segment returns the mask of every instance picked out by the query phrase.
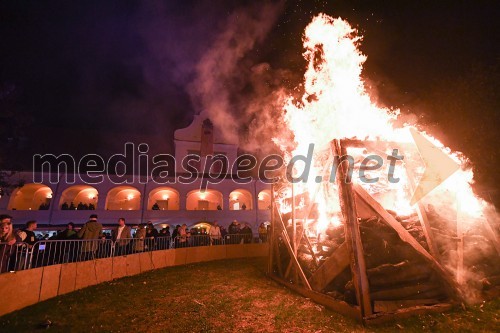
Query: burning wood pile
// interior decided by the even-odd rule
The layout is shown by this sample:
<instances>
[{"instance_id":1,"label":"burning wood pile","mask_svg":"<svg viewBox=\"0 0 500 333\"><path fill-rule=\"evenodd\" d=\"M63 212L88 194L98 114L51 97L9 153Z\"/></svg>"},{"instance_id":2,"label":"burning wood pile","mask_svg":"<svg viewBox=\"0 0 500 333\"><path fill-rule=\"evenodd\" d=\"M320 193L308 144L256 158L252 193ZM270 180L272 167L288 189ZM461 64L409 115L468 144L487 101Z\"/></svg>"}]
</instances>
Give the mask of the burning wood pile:
<instances>
[{"instance_id":1,"label":"burning wood pile","mask_svg":"<svg viewBox=\"0 0 500 333\"><path fill-rule=\"evenodd\" d=\"M492 207L473 193L471 186L473 175L464 156L452 152L430 135L421 133L409 125L394 125L399 121L398 110L382 108L373 103L361 77L362 65L366 58L358 49L359 38L347 22L321 14L313 19L304 34L305 57L308 64L304 79L302 98L288 98L282 119L289 131L274 139L284 155L287 170L273 187L272 228L270 247L269 273L271 277L300 293L339 312L371 324L391 318L431 311L442 311L456 304L482 299L498 291L500 279L498 228L498 216ZM305 162L302 170L297 170L297 161ZM428 163L441 167L446 172L430 167ZM434 161L437 155L445 157Z\"/></svg>"},{"instance_id":2,"label":"burning wood pile","mask_svg":"<svg viewBox=\"0 0 500 333\"><path fill-rule=\"evenodd\" d=\"M471 228L465 233L460 231L460 221L450 221L429 205L426 209L419 204L411 214L398 215L396 211L386 210L361 184L344 182L348 172L348 163L341 163L336 184L330 184L340 203L340 213L330 217L338 223L331 223L319 232L317 228L321 212L308 191L290 197L289 185L274 186L276 200L273 209L273 228L271 238L271 254L269 270L273 278L299 292L340 312L370 323L376 323L395 316L403 316L424 311L442 311L457 303L474 301L486 297L485 293L500 289L498 258L500 247L493 230L486 220L480 227ZM350 142L334 140L333 148L337 156L345 155ZM285 193L285 197L280 197L279 193Z\"/></svg>"}]
</instances>

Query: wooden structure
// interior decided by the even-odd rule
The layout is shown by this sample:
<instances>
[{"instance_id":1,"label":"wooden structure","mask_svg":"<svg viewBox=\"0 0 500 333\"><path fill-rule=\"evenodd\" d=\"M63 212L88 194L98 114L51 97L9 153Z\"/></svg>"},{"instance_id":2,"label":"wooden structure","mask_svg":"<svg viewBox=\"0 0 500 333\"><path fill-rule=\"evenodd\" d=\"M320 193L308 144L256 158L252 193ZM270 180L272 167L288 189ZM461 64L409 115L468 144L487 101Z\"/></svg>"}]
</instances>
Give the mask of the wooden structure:
<instances>
[{"instance_id":1,"label":"wooden structure","mask_svg":"<svg viewBox=\"0 0 500 333\"><path fill-rule=\"evenodd\" d=\"M341 162L337 169L336 186L340 203L342 226L330 232L327 255L320 244L313 244L307 233L305 223L313 210L315 193L305 210L306 214L297 219L295 215L295 196L291 196L292 213L281 214L277 203L273 200L269 264L268 268L270 277L297 292L340 313L354 318L366 324L371 324L427 312L441 312L451 308L453 304L463 302L465 298L455 276L443 266L439 249L434 239L433 232L424 208L420 204L416 209L417 226L423 237L415 237L414 230L408 230L394 215L383 208L361 185L344 182L349 172L347 164ZM333 140L331 146L332 156L346 156L348 147L376 147L374 142L346 141Z\"/></svg>"}]
</instances>

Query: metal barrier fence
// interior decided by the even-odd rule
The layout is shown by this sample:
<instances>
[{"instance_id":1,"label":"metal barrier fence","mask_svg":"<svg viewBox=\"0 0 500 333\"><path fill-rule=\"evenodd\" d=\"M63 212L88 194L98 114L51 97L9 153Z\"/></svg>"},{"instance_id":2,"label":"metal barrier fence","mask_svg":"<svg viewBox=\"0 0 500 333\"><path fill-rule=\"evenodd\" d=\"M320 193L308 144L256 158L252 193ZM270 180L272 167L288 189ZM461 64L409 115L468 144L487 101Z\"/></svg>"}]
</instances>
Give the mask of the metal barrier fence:
<instances>
[{"instance_id":1,"label":"metal barrier fence","mask_svg":"<svg viewBox=\"0 0 500 333\"><path fill-rule=\"evenodd\" d=\"M28 268L33 268L52 265L97 259L102 258L106 258L112 256L114 243L110 240L102 239L93 239L91 240L47 240L39 241L33 245Z\"/></svg>"},{"instance_id":2,"label":"metal barrier fence","mask_svg":"<svg viewBox=\"0 0 500 333\"><path fill-rule=\"evenodd\" d=\"M245 244L262 242L258 235L248 234L229 234L222 237L213 237L205 235L193 235L184 237L178 236L174 238L166 237L127 238L114 241L108 239L76 240L44 240L36 242L33 246L23 243L16 243L12 245L5 243L0 243L0 273L15 271L52 265L84 261L143 252L148 252L175 248L207 246L230 244Z\"/></svg>"},{"instance_id":3,"label":"metal barrier fence","mask_svg":"<svg viewBox=\"0 0 500 333\"><path fill-rule=\"evenodd\" d=\"M27 243L17 243L10 245L7 243L0 243L0 273L25 269L27 265L29 255L29 251Z\"/></svg>"}]
</instances>

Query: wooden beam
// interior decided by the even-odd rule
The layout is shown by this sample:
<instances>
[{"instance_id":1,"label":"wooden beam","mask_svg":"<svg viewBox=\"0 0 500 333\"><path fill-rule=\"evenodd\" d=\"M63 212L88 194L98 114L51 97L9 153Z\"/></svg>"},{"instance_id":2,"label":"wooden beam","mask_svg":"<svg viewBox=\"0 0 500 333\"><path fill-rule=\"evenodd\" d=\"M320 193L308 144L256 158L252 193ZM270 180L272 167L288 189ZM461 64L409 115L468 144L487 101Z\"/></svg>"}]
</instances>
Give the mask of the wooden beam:
<instances>
[{"instance_id":1,"label":"wooden beam","mask_svg":"<svg viewBox=\"0 0 500 333\"><path fill-rule=\"evenodd\" d=\"M311 290L311 287L297 259L294 254L293 250L291 247L289 240L286 239L287 235L285 230L283 230L282 233L285 238L285 246L286 246L289 253L294 264L294 266L297 271L298 275L306 288L310 290Z\"/></svg>"},{"instance_id":2,"label":"wooden beam","mask_svg":"<svg viewBox=\"0 0 500 333\"><path fill-rule=\"evenodd\" d=\"M417 299L415 300L408 300L386 301L374 301L374 312L385 312L387 313L396 311L405 308L424 305L432 305L440 303L437 299Z\"/></svg>"},{"instance_id":3,"label":"wooden beam","mask_svg":"<svg viewBox=\"0 0 500 333\"><path fill-rule=\"evenodd\" d=\"M397 265L384 264L372 269L367 270L371 289L389 288L395 285L406 284L411 283L416 284L421 281L425 281L429 279L433 273L433 269L426 263L410 263L406 261Z\"/></svg>"},{"instance_id":4,"label":"wooden beam","mask_svg":"<svg viewBox=\"0 0 500 333\"><path fill-rule=\"evenodd\" d=\"M430 254L435 258L438 263L442 263L441 256L438 249L436 242L434 241L434 237L432 229L429 222L425 208L421 199L417 203L416 209L424 235L430 251ZM414 174L405 162L405 167L407 174L411 190L414 192L416 187L415 182Z\"/></svg>"},{"instance_id":5,"label":"wooden beam","mask_svg":"<svg viewBox=\"0 0 500 333\"><path fill-rule=\"evenodd\" d=\"M303 230L303 236L306 242L306 244L312 256L313 260L314 263L317 268L319 265L319 260L314 252L314 250L311 243L309 239L305 233L305 227Z\"/></svg>"},{"instance_id":6,"label":"wooden beam","mask_svg":"<svg viewBox=\"0 0 500 333\"><path fill-rule=\"evenodd\" d=\"M292 258L289 262L289 263L285 271L284 278L288 280L289 280L289 276L292 268L293 266L293 261Z\"/></svg>"},{"instance_id":7,"label":"wooden beam","mask_svg":"<svg viewBox=\"0 0 500 333\"><path fill-rule=\"evenodd\" d=\"M442 294L442 289L440 285L430 282L418 284L400 287L396 287L391 289L386 289L378 291L371 292L371 298L378 301L383 300L392 300L413 299L420 298L430 298L428 297L423 297L420 295L424 295L429 292L432 292L432 297L436 297Z\"/></svg>"},{"instance_id":8,"label":"wooden beam","mask_svg":"<svg viewBox=\"0 0 500 333\"><path fill-rule=\"evenodd\" d=\"M393 313L379 313L367 318L364 318L364 323L367 325L377 325L414 316L433 312L434 313L442 313L451 310L453 307L453 305L448 303L439 303L439 304L427 306L417 306L398 310Z\"/></svg>"},{"instance_id":9,"label":"wooden beam","mask_svg":"<svg viewBox=\"0 0 500 333\"><path fill-rule=\"evenodd\" d=\"M308 280L304 273L296 256L295 255L290 243L290 239L286 230L286 227L281 217L281 215L279 215L279 219L280 225L282 229L281 234L282 235L285 246L286 247L293 262L298 275L305 286L309 289L311 289L311 287Z\"/></svg>"},{"instance_id":10,"label":"wooden beam","mask_svg":"<svg viewBox=\"0 0 500 333\"><path fill-rule=\"evenodd\" d=\"M281 278L285 277L284 276L281 260L279 252L279 244L276 240L274 243L275 250L276 262L278 272Z\"/></svg>"},{"instance_id":11,"label":"wooden beam","mask_svg":"<svg viewBox=\"0 0 500 333\"><path fill-rule=\"evenodd\" d=\"M289 282L272 275L269 276L277 282L287 287L301 295L308 298L313 301L317 303L321 304L336 312L361 322L362 320L360 309L358 306L354 306L349 304L344 301L337 300L331 297L313 290L309 290L296 285L290 284Z\"/></svg>"},{"instance_id":12,"label":"wooden beam","mask_svg":"<svg viewBox=\"0 0 500 333\"><path fill-rule=\"evenodd\" d=\"M358 196L361 199L373 209L384 221L387 224L394 229L402 241L406 242L412 247L432 266L434 270L446 283L449 296L463 301L465 299L463 294L458 285L447 272L434 258L434 257L427 252L418 241L416 241L410 233L390 214L374 199L358 184L354 184L353 187L355 192Z\"/></svg>"},{"instance_id":13,"label":"wooden beam","mask_svg":"<svg viewBox=\"0 0 500 333\"><path fill-rule=\"evenodd\" d=\"M433 232L431 227L426 213L425 208L421 200L417 204L416 209L419 220L422 227L425 238L427 243L429 247L430 252L439 263L442 263L441 257L438 249L436 244L434 240ZM393 149L401 149L403 145L394 143L385 143L383 149L379 148L375 142L366 142L365 147L375 151L387 157L390 156L386 154L386 148L390 146ZM404 161L402 161L405 167L405 169L411 190L414 191L416 187L414 175L412 171ZM417 148L413 146L413 149Z\"/></svg>"},{"instance_id":14,"label":"wooden beam","mask_svg":"<svg viewBox=\"0 0 500 333\"><path fill-rule=\"evenodd\" d=\"M369 284L366 271L366 266L360 232L356 204L352 188L352 183L346 183L347 176L349 171L345 162L338 166L338 172L336 180L339 192L339 197L341 209L345 225L345 237L349 252L351 256L351 268L358 304L360 305L362 316L368 316L373 313L370 296ZM339 157L347 155L346 149L342 146L338 140L332 140L332 148L334 155Z\"/></svg>"},{"instance_id":15,"label":"wooden beam","mask_svg":"<svg viewBox=\"0 0 500 333\"><path fill-rule=\"evenodd\" d=\"M320 292L341 273L349 266L350 262L350 254L346 242L343 242L334 252L314 273L309 279L312 289Z\"/></svg>"}]
</instances>

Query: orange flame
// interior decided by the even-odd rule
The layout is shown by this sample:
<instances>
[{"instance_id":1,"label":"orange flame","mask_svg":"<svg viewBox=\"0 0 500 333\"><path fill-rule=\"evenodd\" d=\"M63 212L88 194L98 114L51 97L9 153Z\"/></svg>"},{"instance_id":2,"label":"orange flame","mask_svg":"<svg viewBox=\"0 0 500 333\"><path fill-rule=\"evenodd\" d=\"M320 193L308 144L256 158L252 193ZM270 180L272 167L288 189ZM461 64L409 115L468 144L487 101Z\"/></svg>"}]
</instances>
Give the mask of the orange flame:
<instances>
[{"instance_id":1,"label":"orange flame","mask_svg":"<svg viewBox=\"0 0 500 333\"><path fill-rule=\"evenodd\" d=\"M334 19L326 14L320 14L306 27L303 42L305 50L303 55L307 61L307 68L304 77L304 93L299 101L289 97L284 106L284 121L294 135L294 149L285 149L286 145L281 144L286 161L299 154L307 155L309 144L314 144L313 162L308 182L296 184L296 193L308 192L317 193L315 200L318 206L319 217L316 226L318 232L322 232L330 224L338 225L339 210L338 197L335 186L315 183L316 177L325 174L325 161L332 161L330 143L332 139L354 138L365 140L413 143L408 124L401 128L395 128L394 121L399 117L399 110L386 108L375 105L367 92L361 75L366 56L359 51L358 45L362 38L348 23L340 18ZM424 133L428 139L463 167L425 198L431 201L434 206L449 206L449 191L461 200L460 209L468 214L470 222L481 216L486 203L474 195L471 188L472 172L464 167L466 160L461 154L452 152L436 139ZM406 172L399 172L400 183L391 184L382 176L377 184L361 184L387 208L402 214L408 214L414 211L410 204L410 185ZM421 176L424 166L420 159L405 159L406 166L412 169L416 177ZM285 140L278 137L273 140L279 144ZM283 204L283 209L289 212L292 208ZM386 167L377 174L387 171ZM352 181L358 181L355 176Z\"/></svg>"}]
</instances>

